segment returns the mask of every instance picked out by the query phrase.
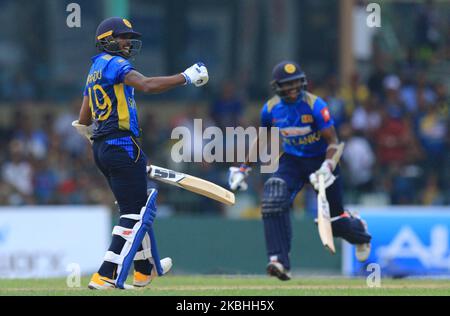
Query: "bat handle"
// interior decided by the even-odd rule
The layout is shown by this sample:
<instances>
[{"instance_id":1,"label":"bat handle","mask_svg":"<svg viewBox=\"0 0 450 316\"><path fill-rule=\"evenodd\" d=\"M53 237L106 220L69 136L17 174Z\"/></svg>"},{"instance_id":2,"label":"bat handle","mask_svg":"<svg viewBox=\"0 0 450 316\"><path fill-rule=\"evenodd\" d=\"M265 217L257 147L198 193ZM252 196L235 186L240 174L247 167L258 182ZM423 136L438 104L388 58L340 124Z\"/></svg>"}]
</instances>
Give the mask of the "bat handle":
<instances>
[{"instance_id":1,"label":"bat handle","mask_svg":"<svg viewBox=\"0 0 450 316\"><path fill-rule=\"evenodd\" d=\"M326 196L325 189L325 181L324 176L323 174L319 174L318 176L319 188L319 194L322 195Z\"/></svg>"}]
</instances>

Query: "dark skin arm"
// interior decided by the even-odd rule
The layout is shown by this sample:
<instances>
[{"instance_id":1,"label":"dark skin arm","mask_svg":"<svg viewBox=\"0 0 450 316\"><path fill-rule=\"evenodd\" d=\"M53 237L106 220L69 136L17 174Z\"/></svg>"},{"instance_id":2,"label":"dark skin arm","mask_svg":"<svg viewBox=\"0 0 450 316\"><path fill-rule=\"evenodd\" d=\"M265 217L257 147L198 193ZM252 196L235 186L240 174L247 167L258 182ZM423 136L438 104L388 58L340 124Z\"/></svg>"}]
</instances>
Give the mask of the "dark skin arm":
<instances>
[{"instance_id":1,"label":"dark skin arm","mask_svg":"<svg viewBox=\"0 0 450 316\"><path fill-rule=\"evenodd\" d=\"M171 76L155 77L147 77L138 72L139 71L131 70L125 77L124 84L131 86L137 90L142 92L155 94L164 92L178 86L185 85L186 81L183 75L179 74Z\"/></svg>"},{"instance_id":2,"label":"dark skin arm","mask_svg":"<svg viewBox=\"0 0 450 316\"><path fill-rule=\"evenodd\" d=\"M321 136L324 138L328 145L337 145L340 143L339 142L336 131L333 125L331 127L321 130ZM329 148L326 153L326 158L324 159L332 159L334 155L337 151L337 149L333 148Z\"/></svg>"},{"instance_id":3,"label":"dark skin arm","mask_svg":"<svg viewBox=\"0 0 450 316\"><path fill-rule=\"evenodd\" d=\"M84 96L80 112L79 117L79 122L80 124L88 126L92 124L92 114L89 105L89 98L86 96Z\"/></svg>"},{"instance_id":4,"label":"dark skin arm","mask_svg":"<svg viewBox=\"0 0 450 316\"><path fill-rule=\"evenodd\" d=\"M186 81L183 75L179 74L171 76L157 77L146 77L140 73L132 69L125 77L124 83L134 88L139 91L147 93L161 93L171 89L178 86L184 85ZM89 99L86 95L83 100L82 106L80 111L79 120L80 124L88 126L92 124L92 116L91 111L89 105Z\"/></svg>"}]
</instances>

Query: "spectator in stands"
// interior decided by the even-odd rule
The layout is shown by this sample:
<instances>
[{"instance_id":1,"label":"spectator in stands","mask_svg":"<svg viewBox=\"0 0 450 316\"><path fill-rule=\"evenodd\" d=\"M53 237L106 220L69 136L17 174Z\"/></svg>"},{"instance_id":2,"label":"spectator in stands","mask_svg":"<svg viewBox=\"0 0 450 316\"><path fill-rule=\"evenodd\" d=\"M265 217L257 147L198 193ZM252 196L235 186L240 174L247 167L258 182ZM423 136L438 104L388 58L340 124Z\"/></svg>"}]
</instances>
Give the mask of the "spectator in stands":
<instances>
[{"instance_id":1,"label":"spectator in stands","mask_svg":"<svg viewBox=\"0 0 450 316\"><path fill-rule=\"evenodd\" d=\"M382 110L377 96L371 95L369 99L357 107L353 113L351 120L351 124L353 129L361 132L367 137L369 141L372 141L374 133L380 128L382 120L381 110Z\"/></svg>"},{"instance_id":2,"label":"spectator in stands","mask_svg":"<svg viewBox=\"0 0 450 316\"><path fill-rule=\"evenodd\" d=\"M403 165L406 161L409 149L412 144L413 133L412 133L409 121L403 117L401 111L389 111L386 109L383 113L383 120L380 129L376 132L375 139L377 160L379 163L381 168L390 168L394 166Z\"/></svg>"},{"instance_id":3,"label":"spectator in stands","mask_svg":"<svg viewBox=\"0 0 450 316\"><path fill-rule=\"evenodd\" d=\"M383 103L384 107L392 116L401 117L405 114L405 107L403 102L401 101L399 91L400 93L401 82L398 76L394 75L390 75L385 78L383 82L384 90L384 96Z\"/></svg>"},{"instance_id":4,"label":"spectator in stands","mask_svg":"<svg viewBox=\"0 0 450 316\"><path fill-rule=\"evenodd\" d=\"M432 173L428 174L426 182L425 187L421 195L421 201L420 199L421 204L426 205L442 205L446 202L445 201L441 188L439 184L439 178L435 173Z\"/></svg>"},{"instance_id":5,"label":"spectator in stands","mask_svg":"<svg viewBox=\"0 0 450 316\"><path fill-rule=\"evenodd\" d=\"M425 104L432 104L436 102L436 95L434 91L425 83L424 78L419 77L417 85L409 86L402 88L402 100L404 101L405 107L408 113L414 116L420 116L425 109Z\"/></svg>"},{"instance_id":6,"label":"spectator in stands","mask_svg":"<svg viewBox=\"0 0 450 316\"><path fill-rule=\"evenodd\" d=\"M341 133L340 133L342 140L346 142L346 144L343 155L343 162L345 163L347 183L352 189L357 191L357 193L367 193L373 191L374 185L373 171L375 163L375 155L369 143L360 131L352 131L350 124L346 124L341 127Z\"/></svg>"},{"instance_id":7,"label":"spectator in stands","mask_svg":"<svg viewBox=\"0 0 450 316\"><path fill-rule=\"evenodd\" d=\"M157 115L152 112L147 112L142 121L142 127L143 131L142 136L142 147L144 152L151 153L152 157L152 162L156 164L166 158L166 152L156 149L163 148L165 144L164 144L171 136L171 132L170 128L164 126L164 124L160 124L160 120L156 119Z\"/></svg>"},{"instance_id":8,"label":"spectator in stands","mask_svg":"<svg viewBox=\"0 0 450 316\"><path fill-rule=\"evenodd\" d=\"M336 74L332 74L327 78L324 91L325 92L324 96L324 100L327 102L329 110L334 120L336 130L339 130L340 125L344 123L347 119L347 115L346 104L340 93L340 86Z\"/></svg>"},{"instance_id":9,"label":"spectator in stands","mask_svg":"<svg viewBox=\"0 0 450 316\"><path fill-rule=\"evenodd\" d=\"M34 176L33 178L34 194L37 204L55 204L56 200L56 193L58 182L57 176L55 172L49 165L47 159L43 159L39 160L36 160L34 164Z\"/></svg>"},{"instance_id":10,"label":"spectator in stands","mask_svg":"<svg viewBox=\"0 0 450 316\"><path fill-rule=\"evenodd\" d=\"M380 98L384 97L383 96L383 84L384 80L387 75L386 68L386 63L384 59L379 55L375 55L374 58L375 68L369 77L368 82L367 84L371 94L375 95Z\"/></svg>"},{"instance_id":11,"label":"spectator in stands","mask_svg":"<svg viewBox=\"0 0 450 316\"><path fill-rule=\"evenodd\" d=\"M228 81L223 84L220 96L212 103L210 113L212 119L213 119L217 126L225 130L226 127L230 127L241 126L241 119L243 112L243 104L241 100L236 91L235 83L231 81Z\"/></svg>"},{"instance_id":12,"label":"spectator in stands","mask_svg":"<svg viewBox=\"0 0 450 316\"><path fill-rule=\"evenodd\" d=\"M23 148L26 150L26 154L28 154L32 157L38 159L43 159L46 157L48 144L48 136L43 130L34 128L33 123L29 114L23 113L20 118L17 119L17 125L15 125L16 130L12 138L22 143Z\"/></svg>"},{"instance_id":13,"label":"spectator in stands","mask_svg":"<svg viewBox=\"0 0 450 316\"><path fill-rule=\"evenodd\" d=\"M8 191L11 193L8 199L9 204L16 205L30 204L33 203L33 183L32 179L33 175L33 170L31 165L25 158L25 149L23 143L16 140L9 143L9 160L3 163L2 168L2 181L9 187Z\"/></svg>"},{"instance_id":14,"label":"spectator in stands","mask_svg":"<svg viewBox=\"0 0 450 316\"><path fill-rule=\"evenodd\" d=\"M428 104L426 107L426 112L418 121L418 137L423 148L426 153L426 168L434 170L435 172L439 172L445 164L446 155L445 154L447 142L448 130L448 117L443 116L439 113L439 109L437 105Z\"/></svg>"},{"instance_id":15,"label":"spectator in stands","mask_svg":"<svg viewBox=\"0 0 450 316\"><path fill-rule=\"evenodd\" d=\"M437 50L441 37L439 29L440 27L440 16L438 11L434 4L434 0L426 0L426 2L418 12L416 20L416 26L414 34L416 35L416 45L423 50Z\"/></svg>"},{"instance_id":16,"label":"spectator in stands","mask_svg":"<svg viewBox=\"0 0 450 316\"><path fill-rule=\"evenodd\" d=\"M70 107L70 111L63 112L61 115L57 116L52 125L54 132L58 135L64 140L61 145L62 149L67 152L76 157L81 156L88 154L88 145L85 139L77 133L73 133L73 128L71 124L74 120L78 119L78 117L81 101L78 97L71 102Z\"/></svg>"},{"instance_id":17,"label":"spectator in stands","mask_svg":"<svg viewBox=\"0 0 450 316\"><path fill-rule=\"evenodd\" d=\"M447 120L447 124L449 123L450 115L449 107L450 103L450 99L448 93L448 91L444 83L438 83L435 85L436 97L435 103L438 110L440 116L441 116Z\"/></svg>"},{"instance_id":18,"label":"spectator in stands","mask_svg":"<svg viewBox=\"0 0 450 316\"><path fill-rule=\"evenodd\" d=\"M351 116L351 115L356 108L361 106L369 100L370 94L369 90L366 84L361 81L359 74L355 72L351 76L350 80L350 84L341 88L340 94L345 104L346 112L347 116Z\"/></svg>"}]
</instances>

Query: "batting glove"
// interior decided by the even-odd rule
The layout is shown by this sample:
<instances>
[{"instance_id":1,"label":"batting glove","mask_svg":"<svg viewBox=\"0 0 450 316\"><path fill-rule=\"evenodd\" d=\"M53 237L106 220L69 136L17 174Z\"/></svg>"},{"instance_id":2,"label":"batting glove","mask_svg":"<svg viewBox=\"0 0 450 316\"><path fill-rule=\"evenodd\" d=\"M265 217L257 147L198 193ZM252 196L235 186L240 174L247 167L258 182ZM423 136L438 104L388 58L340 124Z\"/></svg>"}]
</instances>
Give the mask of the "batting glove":
<instances>
[{"instance_id":1,"label":"batting glove","mask_svg":"<svg viewBox=\"0 0 450 316\"><path fill-rule=\"evenodd\" d=\"M311 183L316 191L320 190L319 189L319 185L318 176L320 175L324 175L324 177L325 189L332 185L334 182L336 178L333 174L332 172L332 168L331 164L327 161L325 161L317 171L311 174L309 178Z\"/></svg>"},{"instance_id":2,"label":"batting glove","mask_svg":"<svg viewBox=\"0 0 450 316\"><path fill-rule=\"evenodd\" d=\"M186 82L185 84L193 84L197 87L199 87L205 85L209 80L208 70L204 64L200 62L198 62L184 71L182 74L185 78Z\"/></svg>"},{"instance_id":3,"label":"batting glove","mask_svg":"<svg viewBox=\"0 0 450 316\"><path fill-rule=\"evenodd\" d=\"M236 191L234 190L239 190L243 191L247 190L248 186L248 184L244 180L248 177L250 170L251 172L251 168L244 164L242 164L239 168L235 167L230 167L229 170L229 175L228 182L231 190Z\"/></svg>"},{"instance_id":4,"label":"batting glove","mask_svg":"<svg viewBox=\"0 0 450 316\"><path fill-rule=\"evenodd\" d=\"M80 124L78 120L72 122L72 125L77 131L80 135L85 137L90 141L91 145L93 142L92 138L93 134L93 127L92 125L88 126Z\"/></svg>"}]
</instances>

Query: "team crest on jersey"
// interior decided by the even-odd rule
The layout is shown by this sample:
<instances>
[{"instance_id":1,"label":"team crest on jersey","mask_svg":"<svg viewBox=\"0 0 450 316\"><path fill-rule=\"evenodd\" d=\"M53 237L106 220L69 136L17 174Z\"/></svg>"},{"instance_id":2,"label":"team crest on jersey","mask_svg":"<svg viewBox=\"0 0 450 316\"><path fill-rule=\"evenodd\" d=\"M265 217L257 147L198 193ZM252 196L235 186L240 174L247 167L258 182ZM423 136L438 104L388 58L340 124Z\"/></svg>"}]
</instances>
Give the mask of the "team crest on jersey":
<instances>
[{"instance_id":1,"label":"team crest on jersey","mask_svg":"<svg viewBox=\"0 0 450 316\"><path fill-rule=\"evenodd\" d=\"M331 118L330 113L327 107L325 108L320 111L323 118L325 122L328 122Z\"/></svg>"},{"instance_id":2,"label":"team crest on jersey","mask_svg":"<svg viewBox=\"0 0 450 316\"><path fill-rule=\"evenodd\" d=\"M292 127L284 128L280 129L281 134L285 137L293 137L306 135L312 131L310 126L305 126L307 127Z\"/></svg>"},{"instance_id":3,"label":"team crest on jersey","mask_svg":"<svg viewBox=\"0 0 450 316\"><path fill-rule=\"evenodd\" d=\"M313 123L313 119L312 115L302 115L301 118L301 122L305 124L312 123Z\"/></svg>"}]
</instances>

